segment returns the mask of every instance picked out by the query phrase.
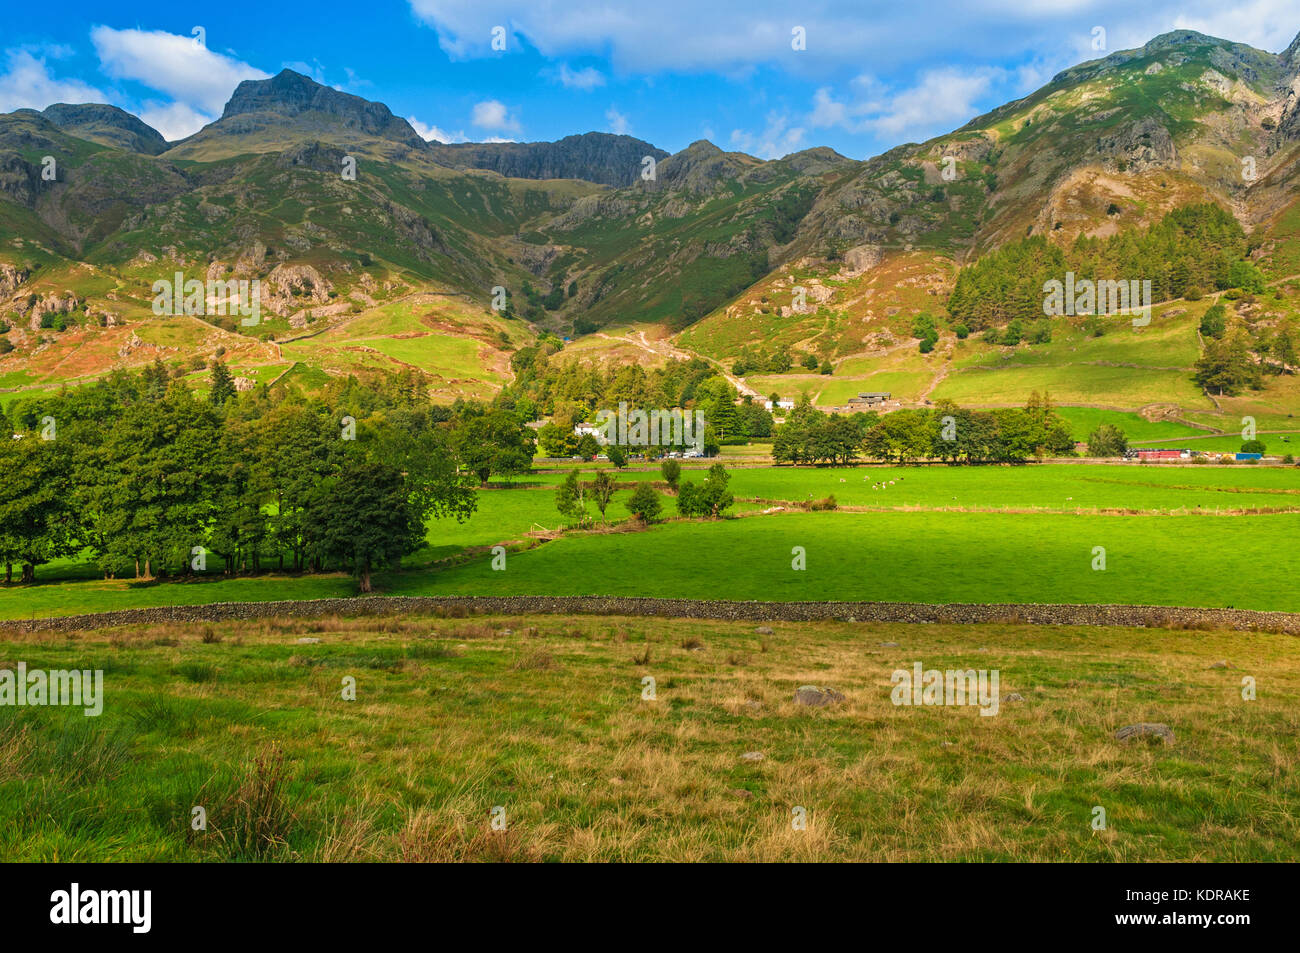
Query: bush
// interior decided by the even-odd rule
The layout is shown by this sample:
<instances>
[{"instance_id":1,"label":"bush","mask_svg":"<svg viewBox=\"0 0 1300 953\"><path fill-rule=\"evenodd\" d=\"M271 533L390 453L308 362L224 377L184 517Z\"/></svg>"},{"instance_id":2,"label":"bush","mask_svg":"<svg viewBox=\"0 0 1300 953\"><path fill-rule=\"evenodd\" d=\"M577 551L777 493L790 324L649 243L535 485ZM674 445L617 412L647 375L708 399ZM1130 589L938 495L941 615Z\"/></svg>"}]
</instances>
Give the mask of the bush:
<instances>
[{"instance_id":1,"label":"bush","mask_svg":"<svg viewBox=\"0 0 1300 953\"><path fill-rule=\"evenodd\" d=\"M1100 424L1088 438L1088 452L1091 457L1116 457L1123 456L1128 447L1126 436L1123 431L1111 424Z\"/></svg>"},{"instance_id":2,"label":"bush","mask_svg":"<svg viewBox=\"0 0 1300 953\"><path fill-rule=\"evenodd\" d=\"M658 518L662 509L662 505L658 495L649 483L638 483L637 488L628 502L627 507L634 516L645 523L649 523Z\"/></svg>"},{"instance_id":3,"label":"bush","mask_svg":"<svg viewBox=\"0 0 1300 953\"><path fill-rule=\"evenodd\" d=\"M1224 306L1216 303L1205 312L1201 319L1200 326L1200 331L1202 335L1216 339L1221 339L1226 331L1227 321L1227 313Z\"/></svg>"}]
</instances>

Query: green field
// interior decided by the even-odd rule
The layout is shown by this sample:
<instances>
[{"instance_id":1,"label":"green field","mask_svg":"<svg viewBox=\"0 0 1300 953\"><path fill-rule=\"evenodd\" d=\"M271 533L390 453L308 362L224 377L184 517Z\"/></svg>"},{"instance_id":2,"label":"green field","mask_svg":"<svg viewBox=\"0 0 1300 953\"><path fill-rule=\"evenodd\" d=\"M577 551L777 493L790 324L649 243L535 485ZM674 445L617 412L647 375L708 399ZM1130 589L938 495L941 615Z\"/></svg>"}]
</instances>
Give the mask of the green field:
<instances>
[{"instance_id":1,"label":"green field","mask_svg":"<svg viewBox=\"0 0 1300 953\"><path fill-rule=\"evenodd\" d=\"M1300 858L1294 700L1300 692L1300 669L1291 635L1063 627L775 623L773 634L757 634L753 624L552 616L536 618L332 618L130 627L88 633L0 636L0 657L44 669L89 668L103 671L102 715L55 707L24 708L0 723L0 855L10 861L459 860L1295 861ZM919 663L931 668L993 670L999 677L997 714L984 718L974 706L900 706L890 703L892 673ZM1117 729L1138 722L1165 722L1177 735L1170 746L1115 740ZM807 683L839 691L845 699L825 709L796 705L793 692ZM1256 679L1258 698L1242 700L1243 675ZM206 812L206 830L191 829L195 806ZM356 700L343 699L344 678L355 678ZM1097 806L1106 810L1106 830L1092 830ZM655 679L654 700L642 700L645 677ZM506 830L490 828L495 808Z\"/></svg>"},{"instance_id":2,"label":"green field","mask_svg":"<svg viewBox=\"0 0 1300 953\"><path fill-rule=\"evenodd\" d=\"M929 602L1128 603L1300 611L1300 590L1292 583L1300 567L1293 541L1300 532L1300 470L1293 467L1118 465L1051 465L1015 467L736 468L730 486L739 500L727 520L676 520L674 499L660 487L666 522L643 529L632 525L625 504L635 482L659 480L657 472L621 472L623 485L606 513L612 532L597 520L588 531L565 532L552 493L564 470L533 473L507 488L481 490L477 512L465 522L434 521L423 548L406 558L403 572L377 575L380 592L407 595L609 595L776 600L865 600ZM91 563L63 562L40 568L37 584L0 586L0 619L72 614L126 607L348 596L356 591L356 583L341 573L226 578L215 573L175 582L102 580ZM500 542L512 550L506 572L491 571L489 547ZM796 504L834 495L840 510L803 512ZM791 570L792 549L800 545L807 553L807 570ZM1106 550L1106 571L1092 570L1094 547ZM698 481L703 474L686 470L685 478Z\"/></svg>"}]
</instances>

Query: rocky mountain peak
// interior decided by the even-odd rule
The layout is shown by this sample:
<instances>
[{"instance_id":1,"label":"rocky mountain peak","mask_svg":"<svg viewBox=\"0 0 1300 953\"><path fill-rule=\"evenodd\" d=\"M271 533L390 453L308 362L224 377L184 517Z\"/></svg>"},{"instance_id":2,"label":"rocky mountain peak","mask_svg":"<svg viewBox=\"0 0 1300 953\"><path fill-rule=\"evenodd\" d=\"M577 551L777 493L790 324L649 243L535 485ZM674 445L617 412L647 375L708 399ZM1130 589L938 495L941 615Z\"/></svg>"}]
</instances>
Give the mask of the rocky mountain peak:
<instances>
[{"instance_id":1,"label":"rocky mountain peak","mask_svg":"<svg viewBox=\"0 0 1300 953\"><path fill-rule=\"evenodd\" d=\"M115 106L104 104L70 104L58 103L48 107L40 114L73 136L138 153L156 155L168 149L168 143L159 132L135 116Z\"/></svg>"},{"instance_id":2,"label":"rocky mountain peak","mask_svg":"<svg viewBox=\"0 0 1300 953\"><path fill-rule=\"evenodd\" d=\"M424 142L406 121L395 117L386 105L330 88L292 70L286 69L266 80L245 80L236 88L223 112L222 121L254 114L268 114L296 118L308 115L334 121L346 128L370 135L399 141L423 149Z\"/></svg>"}]
</instances>

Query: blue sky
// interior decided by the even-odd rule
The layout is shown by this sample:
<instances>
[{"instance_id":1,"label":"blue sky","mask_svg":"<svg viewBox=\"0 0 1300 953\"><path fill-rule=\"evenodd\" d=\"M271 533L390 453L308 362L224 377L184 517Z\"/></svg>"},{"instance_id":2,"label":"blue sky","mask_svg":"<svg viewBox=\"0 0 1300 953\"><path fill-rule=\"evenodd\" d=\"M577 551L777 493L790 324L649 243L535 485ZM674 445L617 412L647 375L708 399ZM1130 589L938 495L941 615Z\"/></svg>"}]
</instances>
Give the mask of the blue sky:
<instances>
[{"instance_id":1,"label":"blue sky","mask_svg":"<svg viewBox=\"0 0 1300 953\"><path fill-rule=\"evenodd\" d=\"M337 88L383 102L425 136L445 140L547 140L585 131L627 132L674 152L700 138L768 159L821 144L858 159L954 129L977 114L1036 89L1066 66L1140 44L1170 29L1189 28L1279 52L1300 32L1300 6L1293 0L1020 0L811 0L807 2L708 0L371 0L367 3L227 2L179 10L174 3L131 1L113 5L67 0L43 16L14 18L0 41L0 112L58 102L110 102L139 115L170 139L182 138L216 118L239 80L270 75L287 66ZM504 38L505 50L493 49L493 35Z\"/></svg>"}]
</instances>

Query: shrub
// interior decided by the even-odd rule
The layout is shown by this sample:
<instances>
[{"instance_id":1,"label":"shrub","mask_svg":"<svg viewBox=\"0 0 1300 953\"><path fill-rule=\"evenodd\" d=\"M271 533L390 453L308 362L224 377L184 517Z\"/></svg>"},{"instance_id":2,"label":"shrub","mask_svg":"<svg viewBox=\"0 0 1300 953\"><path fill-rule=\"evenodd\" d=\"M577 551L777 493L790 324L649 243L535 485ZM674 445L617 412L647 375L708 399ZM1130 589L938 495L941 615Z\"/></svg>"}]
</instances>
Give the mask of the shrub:
<instances>
[{"instance_id":1,"label":"shrub","mask_svg":"<svg viewBox=\"0 0 1300 953\"><path fill-rule=\"evenodd\" d=\"M677 489L681 471L680 463L674 459L666 459L661 466L661 474L668 485L675 490Z\"/></svg>"},{"instance_id":2,"label":"shrub","mask_svg":"<svg viewBox=\"0 0 1300 953\"><path fill-rule=\"evenodd\" d=\"M1205 312L1201 319L1200 328L1202 335L1220 340L1226 331L1227 321L1227 313L1224 306L1216 303Z\"/></svg>"},{"instance_id":3,"label":"shrub","mask_svg":"<svg viewBox=\"0 0 1300 953\"><path fill-rule=\"evenodd\" d=\"M1123 456L1128 447L1126 436L1123 431L1111 424L1103 424L1098 426L1088 438L1088 452L1091 457L1114 457Z\"/></svg>"},{"instance_id":4,"label":"shrub","mask_svg":"<svg viewBox=\"0 0 1300 953\"><path fill-rule=\"evenodd\" d=\"M648 483L638 483L637 487L627 505L630 512L637 518L645 523L653 522L660 514L662 505L658 495Z\"/></svg>"}]
</instances>

